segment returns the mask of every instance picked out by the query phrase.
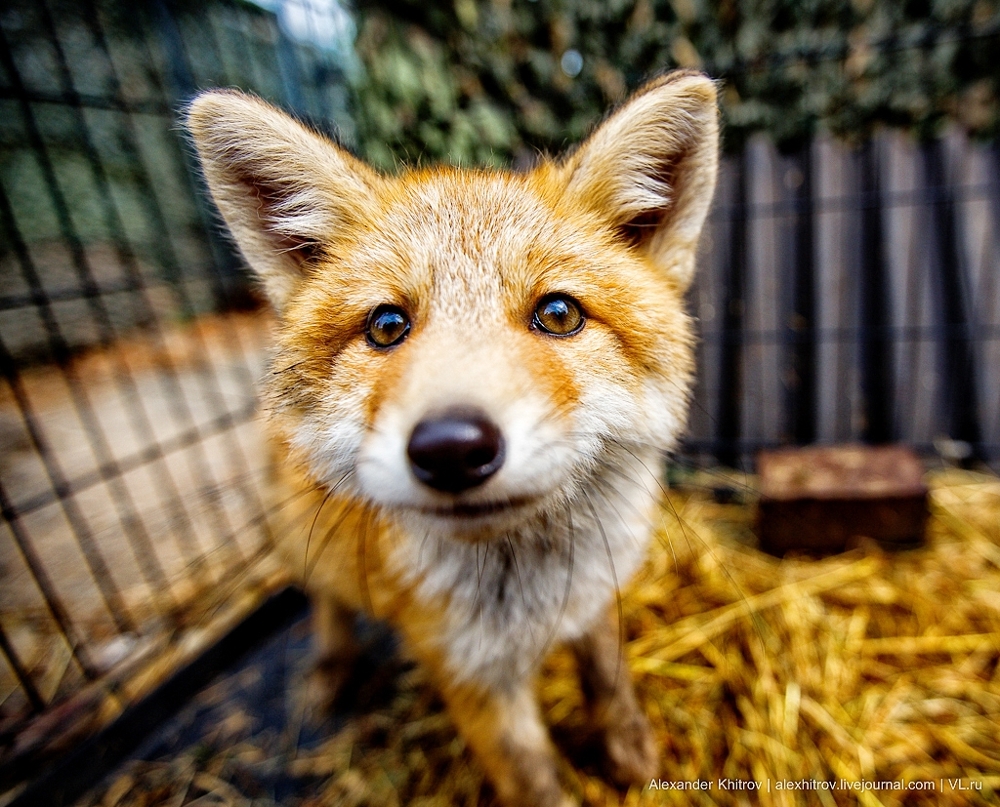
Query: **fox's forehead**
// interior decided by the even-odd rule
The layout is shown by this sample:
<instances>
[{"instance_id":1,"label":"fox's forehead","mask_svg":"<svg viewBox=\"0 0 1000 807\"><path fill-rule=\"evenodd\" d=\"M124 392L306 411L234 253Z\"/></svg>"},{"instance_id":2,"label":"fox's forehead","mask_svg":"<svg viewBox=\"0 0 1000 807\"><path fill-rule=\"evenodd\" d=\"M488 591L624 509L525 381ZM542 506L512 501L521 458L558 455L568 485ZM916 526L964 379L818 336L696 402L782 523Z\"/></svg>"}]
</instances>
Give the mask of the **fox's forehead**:
<instances>
[{"instance_id":1,"label":"fox's forehead","mask_svg":"<svg viewBox=\"0 0 1000 807\"><path fill-rule=\"evenodd\" d=\"M439 169L404 176L389 185L384 196L385 219L391 231L406 236L425 236L434 240L434 248L439 251L445 242L456 249L474 252L502 247L515 248L533 239L552 217L552 207L545 203L523 175Z\"/></svg>"},{"instance_id":2,"label":"fox's forehead","mask_svg":"<svg viewBox=\"0 0 1000 807\"><path fill-rule=\"evenodd\" d=\"M399 284L413 288L429 303L467 307L479 300L495 300L498 295L539 283L554 264L568 267L586 253L587 234L566 220L552 200L548 200L524 176L457 171L448 169L404 177L394 182L383 201L382 214L367 232L361 257L373 262L375 272L389 272Z\"/></svg>"}]
</instances>

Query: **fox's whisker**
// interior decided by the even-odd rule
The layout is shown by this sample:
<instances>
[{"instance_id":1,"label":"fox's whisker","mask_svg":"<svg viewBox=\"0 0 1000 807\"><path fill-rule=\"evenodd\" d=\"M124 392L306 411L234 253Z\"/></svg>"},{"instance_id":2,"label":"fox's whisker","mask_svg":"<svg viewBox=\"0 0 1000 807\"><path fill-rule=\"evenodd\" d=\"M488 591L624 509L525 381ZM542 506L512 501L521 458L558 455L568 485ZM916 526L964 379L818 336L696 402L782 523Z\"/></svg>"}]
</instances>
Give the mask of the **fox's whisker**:
<instances>
[{"instance_id":1,"label":"fox's whisker","mask_svg":"<svg viewBox=\"0 0 1000 807\"><path fill-rule=\"evenodd\" d=\"M423 561L423 557L426 545L431 538L432 534L430 529L426 529L418 544L417 555L418 563L421 567L424 565Z\"/></svg>"},{"instance_id":2,"label":"fox's whisker","mask_svg":"<svg viewBox=\"0 0 1000 807\"><path fill-rule=\"evenodd\" d=\"M476 598L478 613L478 621L480 629L478 639L479 649L482 649L483 633L483 621L484 607L482 587L482 577L485 568L490 547L490 543L485 541L485 547L483 551L483 558L481 566L479 560L481 543L476 541L476 560L477 582Z\"/></svg>"},{"instance_id":3,"label":"fox's whisker","mask_svg":"<svg viewBox=\"0 0 1000 807\"><path fill-rule=\"evenodd\" d=\"M303 577L307 577L308 565L309 551L313 533L320 515L333 494L332 490L327 490L317 508L314 516L307 536L303 558Z\"/></svg>"},{"instance_id":4,"label":"fox's whisker","mask_svg":"<svg viewBox=\"0 0 1000 807\"><path fill-rule=\"evenodd\" d=\"M533 669L544 661L556 638L570 600L575 560L575 542L574 523L572 517L572 507L568 502L566 506L567 526L567 561L566 582L559 610L542 646L530 665L528 669Z\"/></svg>"},{"instance_id":5,"label":"fox's whisker","mask_svg":"<svg viewBox=\"0 0 1000 807\"><path fill-rule=\"evenodd\" d=\"M585 494L584 499L590 510L605 548L613 583L617 617L618 649L615 674L613 681L617 684L621 669L621 665L624 649L625 628L624 619L624 611L618 577L611 549L604 526L589 495Z\"/></svg>"},{"instance_id":6,"label":"fox's whisker","mask_svg":"<svg viewBox=\"0 0 1000 807\"><path fill-rule=\"evenodd\" d=\"M359 532L357 551L358 572L362 598L369 614L375 614L369 586L367 559L368 537L374 516L372 511L369 507L365 513L362 526Z\"/></svg>"},{"instance_id":7,"label":"fox's whisker","mask_svg":"<svg viewBox=\"0 0 1000 807\"><path fill-rule=\"evenodd\" d=\"M350 513L349 508L342 508L339 516L327 529L319 543L316 551L310 563L307 564L304 574L303 581L303 585L308 586L308 583L316 566L339 528ZM348 474L343 479L347 479Z\"/></svg>"},{"instance_id":8,"label":"fox's whisker","mask_svg":"<svg viewBox=\"0 0 1000 807\"><path fill-rule=\"evenodd\" d=\"M318 543L317 548L311 560L307 563L303 577L303 585L308 587L312 574L325 551L331 542L337 531L345 519L347 514L346 509L338 519L328 526L323 536Z\"/></svg>"},{"instance_id":9,"label":"fox's whisker","mask_svg":"<svg viewBox=\"0 0 1000 807\"><path fill-rule=\"evenodd\" d=\"M505 532L504 537L508 546L515 573L516 579L520 596L523 604L526 608L530 607L524 591L517 555L513 541L509 532ZM528 621L527 625L528 631L533 644L534 642L534 635L532 623Z\"/></svg>"},{"instance_id":10,"label":"fox's whisker","mask_svg":"<svg viewBox=\"0 0 1000 807\"><path fill-rule=\"evenodd\" d=\"M700 547L706 551L736 591L740 600L748 606L748 613L760 640L764 642L764 633L760 615L757 611L749 608L749 598L738 581L723 561L719 559L710 542L701 536L699 532L689 525L678 513L671 497L665 495L664 499L674 516L680 528L683 535L690 545L691 536L697 537Z\"/></svg>"}]
</instances>

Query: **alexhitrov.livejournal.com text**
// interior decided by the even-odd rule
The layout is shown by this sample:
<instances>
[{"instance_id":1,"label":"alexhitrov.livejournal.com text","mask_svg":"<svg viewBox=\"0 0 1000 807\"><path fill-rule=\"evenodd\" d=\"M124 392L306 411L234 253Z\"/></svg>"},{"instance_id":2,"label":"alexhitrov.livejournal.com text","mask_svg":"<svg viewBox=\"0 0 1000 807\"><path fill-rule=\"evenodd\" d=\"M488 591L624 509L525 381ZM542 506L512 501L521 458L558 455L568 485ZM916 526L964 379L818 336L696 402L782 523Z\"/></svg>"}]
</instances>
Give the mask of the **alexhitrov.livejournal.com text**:
<instances>
[{"instance_id":1,"label":"alexhitrov.livejournal.com text","mask_svg":"<svg viewBox=\"0 0 1000 807\"><path fill-rule=\"evenodd\" d=\"M783 779L758 781L726 778L711 780L679 780L653 779L648 786L650 790L735 791L812 791L819 790L836 791L925 791L936 792L959 791L982 791L983 783L973 779L953 778L944 778L936 780L915 780L909 781L875 780L870 781L841 779L833 780L797 779L793 780Z\"/></svg>"}]
</instances>

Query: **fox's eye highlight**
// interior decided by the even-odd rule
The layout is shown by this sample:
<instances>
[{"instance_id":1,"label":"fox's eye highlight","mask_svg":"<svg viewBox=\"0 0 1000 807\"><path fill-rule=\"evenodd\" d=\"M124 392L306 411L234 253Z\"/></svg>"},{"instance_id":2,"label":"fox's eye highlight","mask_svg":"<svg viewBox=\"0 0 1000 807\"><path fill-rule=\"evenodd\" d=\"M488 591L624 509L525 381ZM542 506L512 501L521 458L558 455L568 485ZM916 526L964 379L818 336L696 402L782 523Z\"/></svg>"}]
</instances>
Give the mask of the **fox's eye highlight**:
<instances>
[{"instance_id":1,"label":"fox's eye highlight","mask_svg":"<svg viewBox=\"0 0 1000 807\"><path fill-rule=\"evenodd\" d=\"M578 303L568 295L556 293L545 296L539 302L535 309L532 324L534 328L555 336L570 336L580 331L584 326L585 318Z\"/></svg>"},{"instance_id":2,"label":"fox's eye highlight","mask_svg":"<svg viewBox=\"0 0 1000 807\"><path fill-rule=\"evenodd\" d=\"M378 306L371 311L368 318L365 331L367 340L372 347L379 348L389 348L401 343L409 333L411 325L410 319L404 310L394 305L383 304Z\"/></svg>"}]
</instances>

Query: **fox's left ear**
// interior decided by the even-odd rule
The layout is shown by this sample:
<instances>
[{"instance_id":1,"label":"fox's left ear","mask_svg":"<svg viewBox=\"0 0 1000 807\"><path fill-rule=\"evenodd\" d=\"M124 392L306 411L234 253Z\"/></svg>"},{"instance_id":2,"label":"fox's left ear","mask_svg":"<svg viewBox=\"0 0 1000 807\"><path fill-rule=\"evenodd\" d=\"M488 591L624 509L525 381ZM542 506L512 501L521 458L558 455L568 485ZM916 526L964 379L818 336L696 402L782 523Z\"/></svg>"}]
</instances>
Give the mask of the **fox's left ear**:
<instances>
[{"instance_id":1,"label":"fox's left ear","mask_svg":"<svg viewBox=\"0 0 1000 807\"><path fill-rule=\"evenodd\" d=\"M642 87L605 121L563 164L567 192L609 220L631 244L644 251L683 291L692 281L698 240L711 203L718 168L719 130L715 83L702 74L689 71L678 71L660 76Z\"/></svg>"}]
</instances>

